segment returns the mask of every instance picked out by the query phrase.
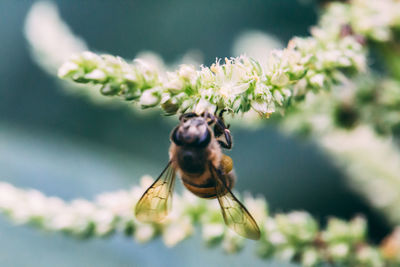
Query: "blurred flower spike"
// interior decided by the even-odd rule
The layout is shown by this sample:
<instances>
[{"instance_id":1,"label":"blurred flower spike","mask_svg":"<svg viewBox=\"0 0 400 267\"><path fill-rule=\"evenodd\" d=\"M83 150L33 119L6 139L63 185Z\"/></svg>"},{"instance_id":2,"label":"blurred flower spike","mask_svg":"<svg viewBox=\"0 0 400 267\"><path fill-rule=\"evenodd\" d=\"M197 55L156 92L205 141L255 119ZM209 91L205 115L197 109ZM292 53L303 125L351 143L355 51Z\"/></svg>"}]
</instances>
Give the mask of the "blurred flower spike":
<instances>
[{"instance_id":1,"label":"blurred flower spike","mask_svg":"<svg viewBox=\"0 0 400 267\"><path fill-rule=\"evenodd\" d=\"M134 218L133 209L142 194L152 181L151 176L144 176L141 181L141 186L135 186L127 191L122 190L98 195L93 202L79 198L68 203L57 197L48 197L35 190L23 190L6 183L0 183L0 210L16 222L20 224L32 223L36 226L49 231L59 231L79 237L101 237L116 233L121 233L131 236L139 242L148 242L160 235L166 246L171 247L191 236L195 230L194 225L200 224L204 241L210 246L221 245L227 253L237 253L244 247L246 240L228 229L225 225L216 200L206 200L198 198L187 192L181 195L175 194L171 213L164 222L157 224L145 224L138 221ZM377 262L383 264L384 258L380 253L378 248L366 244L366 221L360 216L349 222L336 219L329 219L326 230L320 230L317 221L308 213L301 211L293 212L286 214L278 214L272 217L268 215L267 204L263 198L246 195L244 202L256 219L262 231L262 239L256 243L257 254L261 257L273 257L285 261L300 261L306 266L313 266L319 263L329 261L340 263L351 262L357 264L361 262ZM386 253L393 261L387 245L384 246ZM371 266L384 266L382 265L367 265Z\"/></svg>"}]
</instances>

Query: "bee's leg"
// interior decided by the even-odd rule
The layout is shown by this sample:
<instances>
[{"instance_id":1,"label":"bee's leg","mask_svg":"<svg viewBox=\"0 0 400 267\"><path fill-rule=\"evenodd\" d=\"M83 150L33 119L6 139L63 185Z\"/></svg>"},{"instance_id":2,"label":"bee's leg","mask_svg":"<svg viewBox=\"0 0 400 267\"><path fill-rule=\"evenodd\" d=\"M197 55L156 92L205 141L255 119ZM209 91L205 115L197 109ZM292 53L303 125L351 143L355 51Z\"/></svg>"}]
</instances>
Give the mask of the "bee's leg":
<instances>
[{"instance_id":1,"label":"bee's leg","mask_svg":"<svg viewBox=\"0 0 400 267\"><path fill-rule=\"evenodd\" d=\"M230 132L228 128L225 124L222 118L217 118L214 128L214 134L217 139L217 140L221 146L222 147L226 149L231 149L233 144L232 139Z\"/></svg>"},{"instance_id":2,"label":"bee's leg","mask_svg":"<svg viewBox=\"0 0 400 267\"><path fill-rule=\"evenodd\" d=\"M225 185L230 189L231 189L234 187L236 180L236 176L235 172L233 168L233 163L231 163L232 165L229 167L228 167L223 163L219 169L217 171L220 176L224 181ZM230 157L229 157L225 155L224 156L229 158L231 162L231 160ZM229 166L229 163L228 164ZM226 172L227 171L229 172Z\"/></svg>"},{"instance_id":3,"label":"bee's leg","mask_svg":"<svg viewBox=\"0 0 400 267\"><path fill-rule=\"evenodd\" d=\"M222 111L221 109L218 115L219 118L222 118L223 117L223 113L227 110L226 109L222 109ZM217 111L218 113L217 109L215 112L215 116L217 116Z\"/></svg>"},{"instance_id":4,"label":"bee's leg","mask_svg":"<svg viewBox=\"0 0 400 267\"><path fill-rule=\"evenodd\" d=\"M224 125L224 120L223 115L225 111L226 113L227 109L223 109L219 112L218 116L216 115L217 111L216 110L215 116L221 120ZM228 129L230 128L230 127L229 123L228 125L224 126L226 125L223 126Z\"/></svg>"},{"instance_id":5,"label":"bee's leg","mask_svg":"<svg viewBox=\"0 0 400 267\"><path fill-rule=\"evenodd\" d=\"M231 171L227 174L226 174L225 178L226 176L226 183L228 186L228 188L232 190L235 184L236 180L236 176L234 170Z\"/></svg>"},{"instance_id":6,"label":"bee's leg","mask_svg":"<svg viewBox=\"0 0 400 267\"><path fill-rule=\"evenodd\" d=\"M231 149L233 144L232 142L232 138L229 130L228 129L224 129L224 134L225 142L221 140L218 140L219 144L224 148L227 149Z\"/></svg>"}]
</instances>

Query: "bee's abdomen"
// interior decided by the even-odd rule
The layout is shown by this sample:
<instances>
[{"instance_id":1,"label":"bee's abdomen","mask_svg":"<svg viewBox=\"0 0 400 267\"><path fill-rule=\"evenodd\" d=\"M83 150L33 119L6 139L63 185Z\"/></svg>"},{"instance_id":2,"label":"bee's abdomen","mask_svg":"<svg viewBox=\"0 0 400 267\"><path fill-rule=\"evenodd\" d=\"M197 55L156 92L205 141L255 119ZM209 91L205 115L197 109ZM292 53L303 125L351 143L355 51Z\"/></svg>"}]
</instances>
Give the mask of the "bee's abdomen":
<instances>
[{"instance_id":1,"label":"bee's abdomen","mask_svg":"<svg viewBox=\"0 0 400 267\"><path fill-rule=\"evenodd\" d=\"M184 186L190 191L197 196L203 198L214 198L217 196L216 187L216 182L214 178L204 174L198 177L188 176L183 173L182 179ZM225 178L225 183L231 190L234 184L234 179L235 177L233 171L221 177Z\"/></svg>"}]
</instances>

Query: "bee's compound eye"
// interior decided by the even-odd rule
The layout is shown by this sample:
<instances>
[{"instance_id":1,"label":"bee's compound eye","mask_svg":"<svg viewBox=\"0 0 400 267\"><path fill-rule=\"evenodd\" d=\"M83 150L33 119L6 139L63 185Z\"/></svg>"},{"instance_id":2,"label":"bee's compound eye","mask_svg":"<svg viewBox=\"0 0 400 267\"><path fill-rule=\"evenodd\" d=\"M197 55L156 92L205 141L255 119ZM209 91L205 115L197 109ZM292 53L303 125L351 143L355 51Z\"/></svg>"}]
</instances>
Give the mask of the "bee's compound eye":
<instances>
[{"instance_id":1,"label":"bee's compound eye","mask_svg":"<svg viewBox=\"0 0 400 267\"><path fill-rule=\"evenodd\" d=\"M180 127L176 127L173 131L171 135L171 139L175 144L179 146L183 145L178 129Z\"/></svg>"},{"instance_id":2,"label":"bee's compound eye","mask_svg":"<svg viewBox=\"0 0 400 267\"><path fill-rule=\"evenodd\" d=\"M198 139L197 144L200 147L205 147L210 143L211 139L211 134L209 130L207 128L201 135Z\"/></svg>"}]
</instances>

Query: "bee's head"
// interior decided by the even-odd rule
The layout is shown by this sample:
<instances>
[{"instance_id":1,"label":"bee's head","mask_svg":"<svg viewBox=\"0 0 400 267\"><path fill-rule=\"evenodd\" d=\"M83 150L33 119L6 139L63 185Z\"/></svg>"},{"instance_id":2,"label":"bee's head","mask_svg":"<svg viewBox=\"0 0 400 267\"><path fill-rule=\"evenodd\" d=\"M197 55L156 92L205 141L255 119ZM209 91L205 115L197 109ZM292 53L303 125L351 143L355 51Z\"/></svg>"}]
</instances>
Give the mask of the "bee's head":
<instances>
[{"instance_id":1,"label":"bee's head","mask_svg":"<svg viewBox=\"0 0 400 267\"><path fill-rule=\"evenodd\" d=\"M212 134L209 125L209 121L206 117L202 116L198 116L195 114L186 114L180 118L180 123L174 130L171 135L171 139L176 145L181 146L185 146L206 147L210 143Z\"/></svg>"}]
</instances>

